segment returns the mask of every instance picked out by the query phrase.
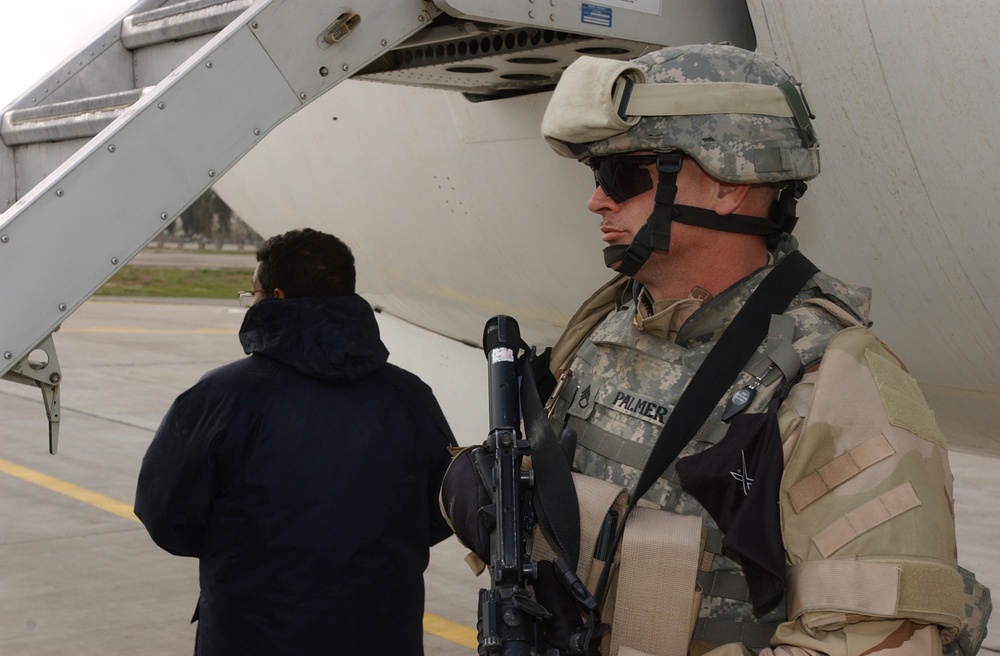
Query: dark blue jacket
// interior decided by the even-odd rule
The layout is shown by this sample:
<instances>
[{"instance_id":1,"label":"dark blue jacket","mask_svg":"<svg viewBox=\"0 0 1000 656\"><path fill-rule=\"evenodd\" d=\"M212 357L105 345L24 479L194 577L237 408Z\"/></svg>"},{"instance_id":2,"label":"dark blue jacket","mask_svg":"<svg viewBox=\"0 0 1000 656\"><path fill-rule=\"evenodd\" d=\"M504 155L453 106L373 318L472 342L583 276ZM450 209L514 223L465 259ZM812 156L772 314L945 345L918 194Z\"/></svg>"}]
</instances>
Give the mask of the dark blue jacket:
<instances>
[{"instance_id":1,"label":"dark blue jacket","mask_svg":"<svg viewBox=\"0 0 1000 656\"><path fill-rule=\"evenodd\" d=\"M201 559L196 654L204 656L323 654L422 654L423 572L429 559L428 547L451 534L438 510L437 494L454 439L430 388L415 376L388 363L373 312L367 302L358 296L263 300L248 311L239 335L249 357L210 372L173 402L143 459L134 509L155 542L170 553Z\"/></svg>"}]
</instances>

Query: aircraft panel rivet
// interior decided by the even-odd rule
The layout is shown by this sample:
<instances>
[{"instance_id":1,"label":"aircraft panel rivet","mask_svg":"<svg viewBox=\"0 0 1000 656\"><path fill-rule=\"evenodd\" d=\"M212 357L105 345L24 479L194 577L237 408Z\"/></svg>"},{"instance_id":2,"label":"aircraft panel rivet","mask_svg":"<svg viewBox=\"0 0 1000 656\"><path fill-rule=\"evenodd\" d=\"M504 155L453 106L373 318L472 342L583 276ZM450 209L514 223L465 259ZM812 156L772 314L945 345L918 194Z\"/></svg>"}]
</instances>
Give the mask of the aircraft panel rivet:
<instances>
[{"instance_id":1,"label":"aircraft panel rivet","mask_svg":"<svg viewBox=\"0 0 1000 656\"><path fill-rule=\"evenodd\" d=\"M60 303L57 308L61 311L66 311L68 306L64 303Z\"/></svg>"},{"instance_id":2,"label":"aircraft panel rivet","mask_svg":"<svg viewBox=\"0 0 1000 656\"><path fill-rule=\"evenodd\" d=\"M109 152L113 153L116 151L116 147L114 144L110 144L107 149Z\"/></svg>"},{"instance_id":3,"label":"aircraft panel rivet","mask_svg":"<svg viewBox=\"0 0 1000 656\"><path fill-rule=\"evenodd\" d=\"M161 110L165 108L165 103L161 102L159 102L157 106Z\"/></svg>"},{"instance_id":4,"label":"aircraft panel rivet","mask_svg":"<svg viewBox=\"0 0 1000 656\"><path fill-rule=\"evenodd\" d=\"M117 265L119 263L119 259L116 257L112 257L111 260L110 260L113 265Z\"/></svg>"},{"instance_id":5,"label":"aircraft panel rivet","mask_svg":"<svg viewBox=\"0 0 1000 656\"><path fill-rule=\"evenodd\" d=\"M304 92L303 92L299 94L300 99L304 100L307 98L307 94Z\"/></svg>"},{"instance_id":6,"label":"aircraft panel rivet","mask_svg":"<svg viewBox=\"0 0 1000 656\"><path fill-rule=\"evenodd\" d=\"M329 69L324 66L319 69L319 73L322 77L326 77L329 73Z\"/></svg>"},{"instance_id":7,"label":"aircraft panel rivet","mask_svg":"<svg viewBox=\"0 0 1000 656\"><path fill-rule=\"evenodd\" d=\"M209 170L208 172L208 176L211 177L215 177L216 172L214 171L216 170Z\"/></svg>"},{"instance_id":8,"label":"aircraft panel rivet","mask_svg":"<svg viewBox=\"0 0 1000 656\"><path fill-rule=\"evenodd\" d=\"M4 243L8 243L9 241L9 236L5 234L4 235L0 235L0 242Z\"/></svg>"},{"instance_id":9,"label":"aircraft panel rivet","mask_svg":"<svg viewBox=\"0 0 1000 656\"><path fill-rule=\"evenodd\" d=\"M12 359L13 356L11 352L7 351L4 354L4 358L8 360Z\"/></svg>"},{"instance_id":10,"label":"aircraft panel rivet","mask_svg":"<svg viewBox=\"0 0 1000 656\"><path fill-rule=\"evenodd\" d=\"M259 27L259 23L256 21L255 21L251 23L251 27L254 29L256 29Z\"/></svg>"},{"instance_id":11,"label":"aircraft panel rivet","mask_svg":"<svg viewBox=\"0 0 1000 656\"><path fill-rule=\"evenodd\" d=\"M168 214L165 212L161 212L160 217L161 220L165 220L164 221L168 219Z\"/></svg>"},{"instance_id":12,"label":"aircraft panel rivet","mask_svg":"<svg viewBox=\"0 0 1000 656\"><path fill-rule=\"evenodd\" d=\"M64 191L61 189L57 189L55 193L57 197L61 197L64 195Z\"/></svg>"},{"instance_id":13,"label":"aircraft panel rivet","mask_svg":"<svg viewBox=\"0 0 1000 656\"><path fill-rule=\"evenodd\" d=\"M255 136L260 136L261 132L262 131L258 128L254 128L253 132Z\"/></svg>"},{"instance_id":14,"label":"aircraft panel rivet","mask_svg":"<svg viewBox=\"0 0 1000 656\"><path fill-rule=\"evenodd\" d=\"M49 380L52 385L60 383L61 377L59 373L53 373L49 376Z\"/></svg>"},{"instance_id":15,"label":"aircraft panel rivet","mask_svg":"<svg viewBox=\"0 0 1000 656\"><path fill-rule=\"evenodd\" d=\"M208 62L206 62L205 66L210 69L211 68L213 67L213 63L210 61Z\"/></svg>"},{"instance_id":16,"label":"aircraft panel rivet","mask_svg":"<svg viewBox=\"0 0 1000 656\"><path fill-rule=\"evenodd\" d=\"M342 69L345 73L346 72L349 70L349 66L347 64L343 64L345 65L342 65Z\"/></svg>"},{"instance_id":17,"label":"aircraft panel rivet","mask_svg":"<svg viewBox=\"0 0 1000 656\"><path fill-rule=\"evenodd\" d=\"M388 43L387 40L383 39L380 42L381 46L383 47L387 46Z\"/></svg>"},{"instance_id":18,"label":"aircraft panel rivet","mask_svg":"<svg viewBox=\"0 0 1000 656\"><path fill-rule=\"evenodd\" d=\"M531 9L528 13L529 18L533 19L534 17L535 19L535 12L532 10Z\"/></svg>"}]
</instances>

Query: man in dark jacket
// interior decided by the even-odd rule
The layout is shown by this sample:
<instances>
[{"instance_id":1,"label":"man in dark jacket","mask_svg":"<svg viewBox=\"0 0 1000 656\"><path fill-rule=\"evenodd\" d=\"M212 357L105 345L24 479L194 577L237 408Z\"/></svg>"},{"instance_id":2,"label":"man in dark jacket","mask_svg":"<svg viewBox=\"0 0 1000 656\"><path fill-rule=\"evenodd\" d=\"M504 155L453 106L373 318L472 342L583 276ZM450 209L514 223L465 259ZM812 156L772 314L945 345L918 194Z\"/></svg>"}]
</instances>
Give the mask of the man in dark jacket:
<instances>
[{"instance_id":1,"label":"man in dark jacket","mask_svg":"<svg viewBox=\"0 0 1000 656\"><path fill-rule=\"evenodd\" d=\"M307 229L270 238L258 251L252 291L240 294L252 303L239 333L247 358L211 371L173 403L143 459L134 509L155 542L173 555L199 557L201 591L195 616L198 621L195 655L422 654L423 576L431 546L451 534L438 510L437 494L454 438L429 387L415 376L388 363L372 308L354 292L354 260L349 248L335 237Z\"/></svg>"}]
</instances>

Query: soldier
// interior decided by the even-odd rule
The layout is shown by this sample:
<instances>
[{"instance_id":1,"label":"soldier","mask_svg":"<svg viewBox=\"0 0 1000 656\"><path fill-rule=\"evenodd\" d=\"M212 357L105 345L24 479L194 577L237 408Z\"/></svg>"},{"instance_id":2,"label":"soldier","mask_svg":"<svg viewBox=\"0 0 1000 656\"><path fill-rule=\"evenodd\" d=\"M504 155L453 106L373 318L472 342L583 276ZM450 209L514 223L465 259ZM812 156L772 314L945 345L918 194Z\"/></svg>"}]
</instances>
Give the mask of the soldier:
<instances>
[{"instance_id":1,"label":"soldier","mask_svg":"<svg viewBox=\"0 0 1000 656\"><path fill-rule=\"evenodd\" d=\"M819 272L807 275L785 311L772 316L755 353L726 384L727 389L674 462L645 493L642 504L700 519L702 538L696 570L697 591L653 585L654 594L640 604L656 625L674 621L690 652L858 655L874 651L937 655L960 634L966 614L962 574L957 566L951 480L945 441L920 391L899 360L868 329L870 292ZM665 48L628 63L584 57L567 68L546 111L542 132L556 152L590 165L597 184L587 208L599 215L606 264L619 275L584 304L553 349L550 367L558 383L547 405L556 432L576 432L575 470L633 491L652 448L686 388L752 294L779 263L795 251L795 202L819 171L818 143L801 87L776 64L755 53L722 44ZM659 599L688 594L695 623L657 611ZM602 653L663 653L621 635L604 644ZM625 608L635 607L620 579L612 636ZM981 638L965 638L962 649L975 651ZM467 544L476 540L457 525L456 531ZM553 598L539 586L540 599Z\"/></svg>"}]
</instances>

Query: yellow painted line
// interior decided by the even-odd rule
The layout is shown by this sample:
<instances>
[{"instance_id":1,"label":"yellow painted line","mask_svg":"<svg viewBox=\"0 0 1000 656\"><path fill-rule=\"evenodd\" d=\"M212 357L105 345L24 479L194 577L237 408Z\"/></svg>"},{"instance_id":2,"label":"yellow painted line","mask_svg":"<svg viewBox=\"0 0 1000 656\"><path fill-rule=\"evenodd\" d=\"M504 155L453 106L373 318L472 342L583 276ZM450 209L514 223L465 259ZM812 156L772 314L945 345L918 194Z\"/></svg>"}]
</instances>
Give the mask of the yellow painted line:
<instances>
[{"instance_id":1,"label":"yellow painted line","mask_svg":"<svg viewBox=\"0 0 1000 656\"><path fill-rule=\"evenodd\" d=\"M132 521L139 522L135 515L132 505L34 470L5 460L0 459L0 471L34 484Z\"/></svg>"},{"instance_id":2,"label":"yellow painted line","mask_svg":"<svg viewBox=\"0 0 1000 656\"><path fill-rule=\"evenodd\" d=\"M6 460L0 458L0 471L9 475L108 512L131 521L139 522L132 505ZM424 631L459 645L475 650L478 645L477 632L475 628L469 627L430 613L425 613L423 619Z\"/></svg>"},{"instance_id":3,"label":"yellow painted line","mask_svg":"<svg viewBox=\"0 0 1000 656\"><path fill-rule=\"evenodd\" d=\"M477 629L425 612L423 620L424 631L428 633L476 651L478 645Z\"/></svg>"},{"instance_id":4,"label":"yellow painted line","mask_svg":"<svg viewBox=\"0 0 1000 656\"><path fill-rule=\"evenodd\" d=\"M168 335L231 335L239 333L237 329L152 329L141 327L101 327L79 328L64 328L59 331L65 333L84 333L103 334L107 333L116 334L144 334L155 335L159 334Z\"/></svg>"}]
</instances>

